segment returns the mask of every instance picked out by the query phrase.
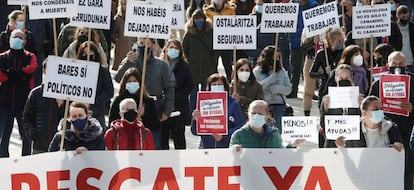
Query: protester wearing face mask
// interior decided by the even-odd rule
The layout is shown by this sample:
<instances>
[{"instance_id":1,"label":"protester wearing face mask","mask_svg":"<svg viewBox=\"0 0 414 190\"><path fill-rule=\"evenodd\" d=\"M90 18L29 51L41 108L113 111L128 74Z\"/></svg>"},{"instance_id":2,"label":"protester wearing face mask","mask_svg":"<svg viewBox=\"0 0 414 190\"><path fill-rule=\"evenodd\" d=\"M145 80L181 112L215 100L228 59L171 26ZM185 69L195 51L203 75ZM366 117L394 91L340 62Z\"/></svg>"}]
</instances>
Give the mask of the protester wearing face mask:
<instances>
[{"instance_id":1,"label":"protester wearing face mask","mask_svg":"<svg viewBox=\"0 0 414 190\"><path fill-rule=\"evenodd\" d=\"M228 125L227 123L228 131L228 135L220 135L216 134L210 135L201 135L200 148L206 149L215 148L228 148L229 146L230 138L234 131L238 129L245 123L243 114L240 107L239 103L234 100L229 94L227 100L227 117ZM229 85L225 76L221 74L215 73L208 77L207 82L206 90L213 92L222 92L226 91L229 92ZM200 111L196 109L192 112L193 120L191 128L192 135L198 135L196 131L197 122L197 118L201 116Z\"/></svg>"},{"instance_id":2,"label":"protester wearing face mask","mask_svg":"<svg viewBox=\"0 0 414 190\"><path fill-rule=\"evenodd\" d=\"M414 87L414 77L409 73L407 73L406 68L405 57L403 53L399 51L395 51L388 56L388 62L386 66L388 67L391 74L407 74L411 75L410 82L408 89L411 91L409 94L409 102L402 101L400 105L402 109L409 111L409 117L389 113L385 113L385 116L389 118L396 123L400 132L402 139L403 144L404 142L404 147L409 147L410 138L413 125L414 127L414 116L413 112L414 98L414 93L411 92ZM406 158L405 169L405 189L411 190L412 186L412 182L414 175L414 152L410 149L406 149L405 154ZM380 93L379 87L380 81L378 80L371 85L370 94L379 97L383 96Z\"/></svg>"},{"instance_id":3,"label":"protester wearing face mask","mask_svg":"<svg viewBox=\"0 0 414 190\"><path fill-rule=\"evenodd\" d=\"M325 115L360 115L360 110L357 108L329 108L330 103L331 99L330 99L329 95L325 95L322 100L320 111L321 112L320 119L320 124L321 128L319 132L319 147L331 148L335 147L335 141L326 139L324 130L325 128ZM341 64L336 68L335 73L335 84L332 86L341 87L354 86L354 81L352 67L346 64ZM364 96L360 95L357 100L360 104Z\"/></svg>"},{"instance_id":4,"label":"protester wearing face mask","mask_svg":"<svg viewBox=\"0 0 414 190\"><path fill-rule=\"evenodd\" d=\"M341 136L336 139L335 144L338 147L358 147L377 148L381 148L392 147L398 151L401 151L404 147L399 131L395 123L388 119L384 117L384 113L382 109L381 102L379 98L375 96L369 96L362 100L361 107L360 140L346 140L346 137Z\"/></svg>"},{"instance_id":5,"label":"protester wearing face mask","mask_svg":"<svg viewBox=\"0 0 414 190\"><path fill-rule=\"evenodd\" d=\"M16 118L19 129L19 133L22 138L22 156L30 155L31 151L31 143L24 133L21 119L27 97L31 89L34 88L34 79L33 75L38 66L36 56L23 48L26 41L26 37L24 32L16 28L10 35L10 42L9 40L10 49L0 54L0 130L0 157L9 157L9 142L13 127L14 118Z\"/></svg>"},{"instance_id":6,"label":"protester wearing face mask","mask_svg":"<svg viewBox=\"0 0 414 190\"><path fill-rule=\"evenodd\" d=\"M389 44L384 43L382 44L377 45L374 51L374 66L377 67L385 67L388 61L388 55L394 51L394 48Z\"/></svg>"},{"instance_id":7,"label":"protester wearing face mask","mask_svg":"<svg viewBox=\"0 0 414 190\"><path fill-rule=\"evenodd\" d=\"M235 67L236 71L236 75L233 74L232 78L232 82L231 93L233 98L238 102L239 102L246 120L248 119L247 111L250 103L254 100L263 99L264 97L262 86L258 83L253 73L249 60L245 58L240 58L236 63ZM236 91L234 88L234 82L236 85Z\"/></svg>"},{"instance_id":8,"label":"protester wearing face mask","mask_svg":"<svg viewBox=\"0 0 414 190\"><path fill-rule=\"evenodd\" d=\"M85 151L92 150L105 150L105 144L103 134L103 130L99 122L94 118L88 116L89 112L88 105L84 103L80 102L71 102L69 110L69 119L65 121L62 119L58 127L59 130L63 130L64 121L66 124L66 129L64 137L64 143L62 149L66 151L70 151L75 150L78 155ZM61 148L61 144L62 132L60 131L56 133L51 142L48 149L49 152L59 151Z\"/></svg>"},{"instance_id":9,"label":"protester wearing face mask","mask_svg":"<svg viewBox=\"0 0 414 190\"><path fill-rule=\"evenodd\" d=\"M414 23L408 21L410 17L409 9L406 5L402 5L398 7L396 16L397 16L398 21L391 24L391 35L389 38L389 43L393 46L395 50L400 51L405 55L406 59L406 63L407 67L410 72L414 72L414 66L413 68L414 58L414 39L413 35L414 31Z\"/></svg>"},{"instance_id":10,"label":"protester wearing face mask","mask_svg":"<svg viewBox=\"0 0 414 190\"><path fill-rule=\"evenodd\" d=\"M150 130L144 127L144 125L141 121L139 112L137 108L137 104L134 99L130 98L126 98L119 103L119 107L120 109L119 114L121 117L121 119L116 120L111 123L111 128L106 132L104 137L107 150L154 150L155 148L154 142L152 134Z\"/></svg>"},{"instance_id":11,"label":"protester wearing face mask","mask_svg":"<svg viewBox=\"0 0 414 190\"><path fill-rule=\"evenodd\" d=\"M120 83L119 91L117 96L113 100L109 115L109 123L111 124L112 122L121 118L120 113L119 115L120 110L119 106L121 101L125 99L130 98L134 99L139 105L140 100L141 82L142 76L140 72L135 68L129 68L124 74ZM143 106L137 108L138 112L138 116L142 121L145 127L151 130L158 130L160 126L160 122L158 116L156 107L155 102L148 94L144 88L143 102Z\"/></svg>"},{"instance_id":12,"label":"protester wearing face mask","mask_svg":"<svg viewBox=\"0 0 414 190\"><path fill-rule=\"evenodd\" d=\"M174 142L174 149L186 149L185 126L191 124L190 106L188 97L193 90L194 85L190 68L189 64L184 56L182 47L181 43L177 40L169 40L165 45L161 54L161 58L168 62L174 74L176 80L175 93L175 97L174 112L180 112L180 116L171 117L163 122L161 130L161 139L162 149L169 150L169 140L171 136Z\"/></svg>"}]
</instances>

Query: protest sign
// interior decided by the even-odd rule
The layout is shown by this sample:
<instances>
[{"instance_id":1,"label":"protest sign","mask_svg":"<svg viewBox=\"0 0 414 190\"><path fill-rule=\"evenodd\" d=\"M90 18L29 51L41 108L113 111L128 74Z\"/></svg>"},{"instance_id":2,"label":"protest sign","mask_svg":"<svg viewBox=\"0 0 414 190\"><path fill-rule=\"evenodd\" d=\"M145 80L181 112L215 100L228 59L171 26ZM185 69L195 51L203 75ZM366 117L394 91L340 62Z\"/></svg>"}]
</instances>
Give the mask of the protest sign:
<instances>
[{"instance_id":1,"label":"protest sign","mask_svg":"<svg viewBox=\"0 0 414 190\"><path fill-rule=\"evenodd\" d=\"M371 69L374 81L379 80L381 75L386 74L388 73L388 69L385 67L375 67Z\"/></svg>"},{"instance_id":2,"label":"protest sign","mask_svg":"<svg viewBox=\"0 0 414 190\"><path fill-rule=\"evenodd\" d=\"M317 122L316 117L310 117L312 116L307 117L289 116L286 116L282 117L282 131L281 133L283 141L293 141L297 139L305 139L308 141L317 142L318 136L317 126Z\"/></svg>"},{"instance_id":3,"label":"protest sign","mask_svg":"<svg viewBox=\"0 0 414 190\"><path fill-rule=\"evenodd\" d=\"M109 30L110 28L110 24L112 19L111 16L111 1L99 0L92 0L94 1L88 0L79 0L79 2L77 10L78 10L77 15L71 18L70 21L70 26L84 27L100 29L105 29Z\"/></svg>"},{"instance_id":4,"label":"protest sign","mask_svg":"<svg viewBox=\"0 0 414 190\"><path fill-rule=\"evenodd\" d=\"M380 76L380 82L379 86L381 103L382 103L383 111L389 113L399 115L408 116L410 111L401 109L401 102L409 102L410 92L410 75L399 75L385 74Z\"/></svg>"},{"instance_id":5,"label":"protest sign","mask_svg":"<svg viewBox=\"0 0 414 190\"><path fill-rule=\"evenodd\" d=\"M7 0L7 4L10 5L28 5L28 0Z\"/></svg>"},{"instance_id":6,"label":"protest sign","mask_svg":"<svg viewBox=\"0 0 414 190\"><path fill-rule=\"evenodd\" d=\"M256 27L256 16L214 16L213 33L213 49L257 49Z\"/></svg>"},{"instance_id":7,"label":"protest sign","mask_svg":"<svg viewBox=\"0 0 414 190\"><path fill-rule=\"evenodd\" d=\"M135 1L127 1L126 15L125 22L124 35L132 37L146 37L160 39L169 39L170 35L172 15L172 8L173 6L171 2L157 2Z\"/></svg>"},{"instance_id":8,"label":"protest sign","mask_svg":"<svg viewBox=\"0 0 414 190\"><path fill-rule=\"evenodd\" d=\"M343 136L345 137L345 140L359 140L360 138L360 116L358 115L325 115L325 130L326 138L329 140L336 140L338 137Z\"/></svg>"},{"instance_id":9,"label":"protest sign","mask_svg":"<svg viewBox=\"0 0 414 190\"><path fill-rule=\"evenodd\" d=\"M352 20L352 38L357 39L373 37L377 37L390 36L391 34L391 17L390 4L377 4L379 5L359 6L353 7Z\"/></svg>"},{"instance_id":10,"label":"protest sign","mask_svg":"<svg viewBox=\"0 0 414 190\"><path fill-rule=\"evenodd\" d=\"M200 112L201 116L197 120L197 134L202 135L207 135L216 134L227 135L228 131L227 124L228 124L227 119L227 92L213 92L199 91L198 94L197 107Z\"/></svg>"},{"instance_id":11,"label":"protest sign","mask_svg":"<svg viewBox=\"0 0 414 190\"><path fill-rule=\"evenodd\" d=\"M296 32L297 27L297 23L299 8L299 3L263 3L263 10L262 15L260 33L292 33Z\"/></svg>"},{"instance_id":12,"label":"protest sign","mask_svg":"<svg viewBox=\"0 0 414 190\"><path fill-rule=\"evenodd\" d=\"M184 29L185 27L185 7L184 0L170 0L172 1L168 1L173 3L172 12L171 29ZM150 0L153 2L165 2L165 0Z\"/></svg>"},{"instance_id":13,"label":"protest sign","mask_svg":"<svg viewBox=\"0 0 414 190\"><path fill-rule=\"evenodd\" d=\"M37 19L62 18L76 16L77 12L78 0L34 0L29 0L28 4L29 12L29 16L30 20ZM86 1L84 0L79 0L80 1Z\"/></svg>"},{"instance_id":14,"label":"protest sign","mask_svg":"<svg viewBox=\"0 0 414 190\"><path fill-rule=\"evenodd\" d=\"M353 86L349 87L328 87L328 93L330 101L329 106L329 108L359 108L359 104L358 100L359 96L359 87L357 86Z\"/></svg>"},{"instance_id":15,"label":"protest sign","mask_svg":"<svg viewBox=\"0 0 414 190\"><path fill-rule=\"evenodd\" d=\"M74 101L78 101L91 104L95 104L95 99L96 93L97 83L99 72L100 63L93 62L89 62L81 60L76 60L63 58L55 56L48 56L48 63L46 69L46 79L44 83L43 96L46 97L60 99L69 99Z\"/></svg>"},{"instance_id":16,"label":"protest sign","mask_svg":"<svg viewBox=\"0 0 414 190\"><path fill-rule=\"evenodd\" d=\"M304 25L304 29L306 37L311 37L320 34L324 33L327 29L332 28L339 28L340 26L339 20L338 16L337 5L335 1L333 1L333 2L321 5L308 10L303 11L302 13Z\"/></svg>"}]
</instances>

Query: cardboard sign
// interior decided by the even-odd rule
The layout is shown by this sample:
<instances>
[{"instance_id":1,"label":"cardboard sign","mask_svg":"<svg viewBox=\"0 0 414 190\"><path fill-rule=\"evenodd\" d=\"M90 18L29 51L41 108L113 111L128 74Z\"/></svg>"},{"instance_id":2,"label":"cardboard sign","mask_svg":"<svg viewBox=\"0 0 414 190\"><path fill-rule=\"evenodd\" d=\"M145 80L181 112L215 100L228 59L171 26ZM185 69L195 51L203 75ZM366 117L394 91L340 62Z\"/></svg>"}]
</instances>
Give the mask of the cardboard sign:
<instances>
[{"instance_id":1,"label":"cardboard sign","mask_svg":"<svg viewBox=\"0 0 414 190\"><path fill-rule=\"evenodd\" d=\"M48 63L46 69L46 79L44 83L43 96L46 97L60 99L67 99L91 104L95 103L96 90L100 64L95 62L89 62L81 60L77 60L69 59L64 58L55 56L48 56Z\"/></svg>"},{"instance_id":2,"label":"cardboard sign","mask_svg":"<svg viewBox=\"0 0 414 190\"><path fill-rule=\"evenodd\" d=\"M172 12L171 28L174 29L184 29L185 27L185 11L186 11L185 7L184 0L172 0L168 1L173 3ZM151 0L149 1L156 2L165 2L165 0ZM148 1L150 0L146 0Z\"/></svg>"},{"instance_id":3,"label":"cardboard sign","mask_svg":"<svg viewBox=\"0 0 414 190\"><path fill-rule=\"evenodd\" d=\"M325 130L326 138L330 140L336 140L339 136L344 136L346 140L359 140L360 138L360 116L358 115L325 115Z\"/></svg>"},{"instance_id":4,"label":"cardboard sign","mask_svg":"<svg viewBox=\"0 0 414 190\"><path fill-rule=\"evenodd\" d=\"M173 6L171 2L156 2L134 1L127 1L126 15L125 22L124 35L131 37L146 37L160 39L169 39L170 37L172 14L172 8Z\"/></svg>"},{"instance_id":5,"label":"cardboard sign","mask_svg":"<svg viewBox=\"0 0 414 190\"><path fill-rule=\"evenodd\" d=\"M256 26L256 16L214 16L213 33L213 49L221 49L219 50L228 49L257 49Z\"/></svg>"},{"instance_id":6,"label":"cardboard sign","mask_svg":"<svg viewBox=\"0 0 414 190\"><path fill-rule=\"evenodd\" d=\"M261 24L260 33L292 33L296 32L297 27L297 23L299 8L299 3L263 3L263 11L261 20Z\"/></svg>"},{"instance_id":7,"label":"cardboard sign","mask_svg":"<svg viewBox=\"0 0 414 190\"><path fill-rule=\"evenodd\" d=\"M76 16L77 12L78 2L78 0L33 0L29 0L28 4L29 12L29 16L30 20L37 19L62 18ZM84 0L79 0L80 1L86 1Z\"/></svg>"},{"instance_id":8,"label":"cardboard sign","mask_svg":"<svg viewBox=\"0 0 414 190\"><path fill-rule=\"evenodd\" d=\"M282 131L281 133L283 141L293 141L297 139L305 139L308 141L317 142L318 136L317 125L317 121L316 117L311 117L285 116L283 117L282 118Z\"/></svg>"},{"instance_id":9,"label":"cardboard sign","mask_svg":"<svg viewBox=\"0 0 414 190\"><path fill-rule=\"evenodd\" d=\"M28 5L28 0L7 0L7 4L10 5Z\"/></svg>"},{"instance_id":10,"label":"cardboard sign","mask_svg":"<svg viewBox=\"0 0 414 190\"><path fill-rule=\"evenodd\" d=\"M349 87L328 87L328 93L330 102L328 107L332 109L337 108L359 108L359 104L358 100L359 96L359 87L357 86L353 86Z\"/></svg>"},{"instance_id":11,"label":"cardboard sign","mask_svg":"<svg viewBox=\"0 0 414 190\"><path fill-rule=\"evenodd\" d=\"M401 102L409 102L410 92L410 75L399 75L385 74L380 76L380 82L379 86L380 92L380 97L383 109L384 112L398 115L409 116L409 111L401 109Z\"/></svg>"},{"instance_id":12,"label":"cardboard sign","mask_svg":"<svg viewBox=\"0 0 414 190\"><path fill-rule=\"evenodd\" d=\"M228 134L227 107L227 92L215 92L199 91L197 98L197 107L200 112L201 116L197 120L197 134L202 135L206 135L217 134L226 135Z\"/></svg>"},{"instance_id":13,"label":"cardboard sign","mask_svg":"<svg viewBox=\"0 0 414 190\"><path fill-rule=\"evenodd\" d=\"M111 16L111 1L103 0L79 0L77 16L71 18L70 21L70 26L84 27L100 29L105 29L109 30L110 28L110 24L112 19Z\"/></svg>"},{"instance_id":14,"label":"cardboard sign","mask_svg":"<svg viewBox=\"0 0 414 190\"><path fill-rule=\"evenodd\" d=\"M381 75L386 74L389 72L387 68L385 67L375 67L371 69L372 71L372 73L374 81L379 80Z\"/></svg>"},{"instance_id":15,"label":"cardboard sign","mask_svg":"<svg viewBox=\"0 0 414 190\"><path fill-rule=\"evenodd\" d=\"M335 1L333 1L333 2L321 5L308 10L303 11L302 13L304 25L304 29L306 37L311 37L320 34L324 33L327 29L332 28L339 28L340 26L339 20L338 16L337 5Z\"/></svg>"},{"instance_id":16,"label":"cardboard sign","mask_svg":"<svg viewBox=\"0 0 414 190\"><path fill-rule=\"evenodd\" d=\"M352 38L354 39L369 38L370 36L375 37L391 36L391 17L390 4L377 4L379 5L359 6L353 7L352 20Z\"/></svg>"}]
</instances>

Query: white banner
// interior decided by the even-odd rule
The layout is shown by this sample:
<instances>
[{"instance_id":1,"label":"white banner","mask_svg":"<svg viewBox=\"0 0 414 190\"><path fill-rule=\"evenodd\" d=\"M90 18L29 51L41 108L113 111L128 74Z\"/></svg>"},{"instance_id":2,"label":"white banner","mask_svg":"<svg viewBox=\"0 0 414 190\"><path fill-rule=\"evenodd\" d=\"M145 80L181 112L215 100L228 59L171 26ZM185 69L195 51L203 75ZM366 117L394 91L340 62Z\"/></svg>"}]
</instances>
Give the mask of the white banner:
<instances>
[{"instance_id":1,"label":"white banner","mask_svg":"<svg viewBox=\"0 0 414 190\"><path fill-rule=\"evenodd\" d=\"M171 28L174 29L184 29L185 27L185 11L186 11L185 7L184 0L171 0L168 2L172 2L173 4L172 11L172 15ZM149 1L156 2L165 2L165 0L151 0Z\"/></svg>"},{"instance_id":2,"label":"white banner","mask_svg":"<svg viewBox=\"0 0 414 190\"><path fill-rule=\"evenodd\" d=\"M78 2L78 0L29 0L28 4L29 12L29 16L30 20L37 19L62 18L76 16L77 12Z\"/></svg>"},{"instance_id":3,"label":"white banner","mask_svg":"<svg viewBox=\"0 0 414 190\"><path fill-rule=\"evenodd\" d=\"M377 4L379 5L359 6L353 7L352 20L352 39L369 38L372 34L372 37L376 37L391 36L391 12L390 8L391 4Z\"/></svg>"},{"instance_id":4,"label":"white banner","mask_svg":"<svg viewBox=\"0 0 414 190\"><path fill-rule=\"evenodd\" d=\"M307 37L311 37L320 34L324 33L327 29L332 28L339 28L340 26L339 20L338 16L337 5L336 1L333 1L333 2L321 5L311 9L303 11L302 13L304 25L304 29L306 36Z\"/></svg>"},{"instance_id":5,"label":"white banner","mask_svg":"<svg viewBox=\"0 0 414 190\"><path fill-rule=\"evenodd\" d=\"M292 33L296 32L297 27L297 23L299 8L299 3L263 3L263 11L262 15L260 33Z\"/></svg>"},{"instance_id":6,"label":"white banner","mask_svg":"<svg viewBox=\"0 0 414 190\"><path fill-rule=\"evenodd\" d=\"M318 142L318 141L317 118L312 116L306 117L302 116L283 116L282 119L282 133L281 133L283 141L293 141L297 139L305 139L308 141L314 142Z\"/></svg>"},{"instance_id":7,"label":"white banner","mask_svg":"<svg viewBox=\"0 0 414 190\"><path fill-rule=\"evenodd\" d=\"M213 32L213 49L221 49L219 50L228 49L257 49L256 26L256 16L214 16Z\"/></svg>"},{"instance_id":8,"label":"white banner","mask_svg":"<svg viewBox=\"0 0 414 190\"><path fill-rule=\"evenodd\" d=\"M7 0L7 4L10 5L28 5L28 0Z\"/></svg>"},{"instance_id":9,"label":"white banner","mask_svg":"<svg viewBox=\"0 0 414 190\"><path fill-rule=\"evenodd\" d=\"M71 18L70 21L70 26L84 27L100 29L105 29L109 30L110 28L110 24L112 19L111 16L111 1L99 0L77 0L79 1L78 8L78 12L76 16Z\"/></svg>"},{"instance_id":10,"label":"white banner","mask_svg":"<svg viewBox=\"0 0 414 190\"><path fill-rule=\"evenodd\" d=\"M99 63L80 60L68 59L60 57L54 56L49 56L47 65L46 70L46 79L44 85L43 96L52 98L61 99L65 100L65 99L69 98L70 100L93 104L95 103L95 99L96 93L97 83L99 72Z\"/></svg>"},{"instance_id":11,"label":"white banner","mask_svg":"<svg viewBox=\"0 0 414 190\"><path fill-rule=\"evenodd\" d=\"M328 87L328 91L329 99L330 99L329 108L359 108L359 104L358 100L359 96L359 87L357 86L353 86L349 87Z\"/></svg>"},{"instance_id":12,"label":"white banner","mask_svg":"<svg viewBox=\"0 0 414 190\"><path fill-rule=\"evenodd\" d=\"M170 39L171 22L173 15L172 8L173 6L171 2L156 2L134 1L127 1L126 15L125 22L124 35L132 37L146 37L160 39Z\"/></svg>"},{"instance_id":13,"label":"white banner","mask_svg":"<svg viewBox=\"0 0 414 190\"><path fill-rule=\"evenodd\" d=\"M359 140L360 138L360 116L358 115L325 115L325 130L326 138L330 140L336 140L338 137L343 136L345 137L345 140Z\"/></svg>"},{"instance_id":14,"label":"white banner","mask_svg":"<svg viewBox=\"0 0 414 190\"><path fill-rule=\"evenodd\" d=\"M404 171L404 151L398 152L391 148L375 148L369 149L360 148L340 149L243 149L240 153L227 149L204 150L156 151L87 151L78 156L72 152L63 152L47 153L16 158L0 158L1 171L0 176L2 183L2 189L14 190L27 189L104 189L117 190L121 189L132 190L136 189L143 190L160 189L179 190L201 189L216 190L240 190L299 189L331 189L338 190L361 189L403 189Z\"/></svg>"}]
</instances>

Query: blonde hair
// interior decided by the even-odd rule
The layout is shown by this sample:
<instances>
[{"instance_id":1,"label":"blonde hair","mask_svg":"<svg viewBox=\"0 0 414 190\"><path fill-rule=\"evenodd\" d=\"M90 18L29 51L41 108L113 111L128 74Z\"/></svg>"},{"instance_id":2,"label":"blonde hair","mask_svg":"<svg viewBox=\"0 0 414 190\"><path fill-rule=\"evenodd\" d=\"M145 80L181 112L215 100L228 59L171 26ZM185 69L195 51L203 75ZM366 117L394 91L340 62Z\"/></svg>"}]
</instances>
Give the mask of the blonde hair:
<instances>
[{"instance_id":1,"label":"blonde hair","mask_svg":"<svg viewBox=\"0 0 414 190\"><path fill-rule=\"evenodd\" d=\"M335 40L335 39L337 36L341 36L341 37L345 38L345 35L343 31L339 28L329 28L329 29L325 31L324 36L325 43L327 43L327 47L331 47L332 45L330 41Z\"/></svg>"},{"instance_id":2,"label":"blonde hair","mask_svg":"<svg viewBox=\"0 0 414 190\"><path fill-rule=\"evenodd\" d=\"M267 112L269 111L269 107L267 102L263 100L256 100L252 101L249 105L248 109L248 113L251 113L254 107L258 105L265 107Z\"/></svg>"}]
</instances>

